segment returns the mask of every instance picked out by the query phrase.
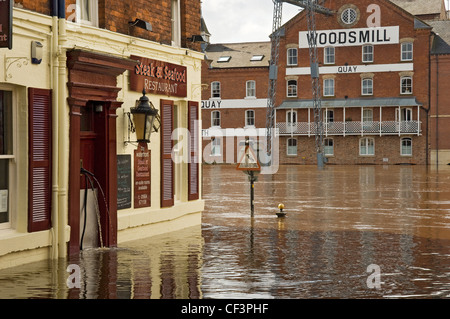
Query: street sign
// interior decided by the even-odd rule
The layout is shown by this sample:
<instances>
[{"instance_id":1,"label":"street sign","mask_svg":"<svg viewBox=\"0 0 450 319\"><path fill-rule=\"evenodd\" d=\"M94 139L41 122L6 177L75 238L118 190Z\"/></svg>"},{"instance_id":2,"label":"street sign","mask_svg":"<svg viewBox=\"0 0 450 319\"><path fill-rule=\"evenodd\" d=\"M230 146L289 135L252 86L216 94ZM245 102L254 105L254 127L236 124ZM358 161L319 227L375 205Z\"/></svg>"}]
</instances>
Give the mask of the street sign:
<instances>
[{"instance_id":1,"label":"street sign","mask_svg":"<svg viewBox=\"0 0 450 319\"><path fill-rule=\"evenodd\" d=\"M246 171L259 171L261 170L261 166L258 160L256 155L250 145L245 145L245 150L239 162L238 163L237 170Z\"/></svg>"},{"instance_id":2,"label":"street sign","mask_svg":"<svg viewBox=\"0 0 450 319\"><path fill-rule=\"evenodd\" d=\"M13 0L0 0L0 48L7 48L12 49L12 31L13 9Z\"/></svg>"}]
</instances>

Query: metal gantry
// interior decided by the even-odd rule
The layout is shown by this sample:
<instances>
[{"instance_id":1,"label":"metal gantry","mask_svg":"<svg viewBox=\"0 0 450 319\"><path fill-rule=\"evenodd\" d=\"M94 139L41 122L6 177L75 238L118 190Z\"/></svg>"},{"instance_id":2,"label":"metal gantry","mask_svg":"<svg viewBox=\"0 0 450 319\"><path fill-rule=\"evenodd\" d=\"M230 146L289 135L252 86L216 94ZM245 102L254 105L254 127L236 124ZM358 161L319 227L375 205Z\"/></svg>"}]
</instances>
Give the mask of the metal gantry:
<instances>
[{"instance_id":1,"label":"metal gantry","mask_svg":"<svg viewBox=\"0 0 450 319\"><path fill-rule=\"evenodd\" d=\"M311 69L312 91L312 95L314 114L314 122L316 127L315 142L318 164L319 167L323 167L324 163L323 144L323 127L321 101L321 88L319 80L319 63L317 51L315 14L318 13L329 15L334 14L331 10L323 6L324 0L272 0L274 4L273 23L271 38L271 57L269 69L269 86L266 123L267 135L267 152L269 156L272 154L272 142L275 129L275 110L276 88L279 53L279 46L281 34L281 29L282 7L283 2L298 6L306 10L309 44L310 65Z\"/></svg>"}]
</instances>

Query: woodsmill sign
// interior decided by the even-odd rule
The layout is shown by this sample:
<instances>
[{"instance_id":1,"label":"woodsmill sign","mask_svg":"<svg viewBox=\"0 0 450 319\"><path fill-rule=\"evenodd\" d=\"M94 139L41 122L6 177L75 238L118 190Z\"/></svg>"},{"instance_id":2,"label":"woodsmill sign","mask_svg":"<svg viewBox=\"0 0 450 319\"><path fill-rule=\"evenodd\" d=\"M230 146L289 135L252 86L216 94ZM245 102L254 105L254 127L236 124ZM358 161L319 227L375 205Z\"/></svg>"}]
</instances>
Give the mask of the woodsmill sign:
<instances>
[{"instance_id":1,"label":"woodsmill sign","mask_svg":"<svg viewBox=\"0 0 450 319\"><path fill-rule=\"evenodd\" d=\"M392 26L388 27L361 28L338 30L317 30L315 37L310 39L309 33L305 31L299 32L299 48L309 48L309 41L314 42L319 47L324 47L331 46L335 47L340 46L360 46L366 44L378 45L385 44L395 44L399 43L399 26Z\"/></svg>"},{"instance_id":2,"label":"woodsmill sign","mask_svg":"<svg viewBox=\"0 0 450 319\"><path fill-rule=\"evenodd\" d=\"M13 6L12 4L13 0L0 0L0 48L7 48L12 49L12 28L13 10Z\"/></svg>"},{"instance_id":3,"label":"woodsmill sign","mask_svg":"<svg viewBox=\"0 0 450 319\"><path fill-rule=\"evenodd\" d=\"M134 70L130 71L130 89L141 93L144 88L147 93L169 96L182 97L187 97L187 68L184 66L178 65L156 60L134 56L130 56L131 59L139 61Z\"/></svg>"}]
</instances>

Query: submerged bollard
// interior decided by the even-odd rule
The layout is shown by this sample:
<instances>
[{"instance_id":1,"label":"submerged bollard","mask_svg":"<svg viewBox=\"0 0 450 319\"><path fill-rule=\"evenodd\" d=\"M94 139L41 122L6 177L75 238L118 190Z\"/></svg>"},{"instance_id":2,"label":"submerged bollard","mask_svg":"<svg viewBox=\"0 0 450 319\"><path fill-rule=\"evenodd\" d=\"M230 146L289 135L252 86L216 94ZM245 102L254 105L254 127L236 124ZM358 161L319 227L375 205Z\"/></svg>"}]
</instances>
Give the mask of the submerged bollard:
<instances>
[{"instance_id":1,"label":"submerged bollard","mask_svg":"<svg viewBox=\"0 0 450 319\"><path fill-rule=\"evenodd\" d=\"M285 214L287 213L283 212L284 206L285 208L284 204L280 203L278 206L278 207L280 211L276 213L277 217L284 217L287 215Z\"/></svg>"}]
</instances>

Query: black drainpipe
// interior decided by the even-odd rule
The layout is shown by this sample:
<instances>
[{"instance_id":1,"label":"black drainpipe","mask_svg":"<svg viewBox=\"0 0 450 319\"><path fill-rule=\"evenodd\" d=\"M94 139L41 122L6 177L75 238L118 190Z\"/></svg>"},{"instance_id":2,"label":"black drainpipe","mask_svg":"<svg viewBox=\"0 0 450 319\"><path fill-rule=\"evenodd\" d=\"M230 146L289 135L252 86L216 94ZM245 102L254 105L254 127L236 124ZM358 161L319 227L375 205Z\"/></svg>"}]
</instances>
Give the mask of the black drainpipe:
<instances>
[{"instance_id":1,"label":"black drainpipe","mask_svg":"<svg viewBox=\"0 0 450 319\"><path fill-rule=\"evenodd\" d=\"M436 54L436 165L440 164L439 163L439 113L439 54Z\"/></svg>"},{"instance_id":2,"label":"black drainpipe","mask_svg":"<svg viewBox=\"0 0 450 319\"><path fill-rule=\"evenodd\" d=\"M56 16L60 19L65 19L65 0L52 0L52 16Z\"/></svg>"}]
</instances>

